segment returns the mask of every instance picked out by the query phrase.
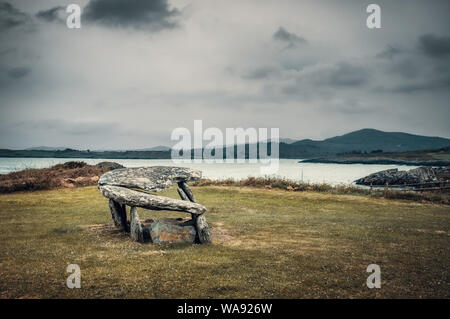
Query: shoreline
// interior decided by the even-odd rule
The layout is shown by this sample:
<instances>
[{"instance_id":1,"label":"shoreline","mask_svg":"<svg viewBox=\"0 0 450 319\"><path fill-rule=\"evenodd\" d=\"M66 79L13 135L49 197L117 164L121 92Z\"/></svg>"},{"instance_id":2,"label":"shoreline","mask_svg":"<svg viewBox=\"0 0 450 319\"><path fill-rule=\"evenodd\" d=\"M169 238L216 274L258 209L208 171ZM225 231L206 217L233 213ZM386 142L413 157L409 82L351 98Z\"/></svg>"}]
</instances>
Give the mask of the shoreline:
<instances>
[{"instance_id":1,"label":"shoreline","mask_svg":"<svg viewBox=\"0 0 450 319\"><path fill-rule=\"evenodd\" d=\"M410 161L397 159L383 158L368 159L362 158L349 159L327 158L316 158L314 159L309 159L301 160L297 163L306 163L329 164L355 164L378 165L395 165L418 166L437 166L441 167L450 166L450 161L440 160L418 161Z\"/></svg>"}]
</instances>

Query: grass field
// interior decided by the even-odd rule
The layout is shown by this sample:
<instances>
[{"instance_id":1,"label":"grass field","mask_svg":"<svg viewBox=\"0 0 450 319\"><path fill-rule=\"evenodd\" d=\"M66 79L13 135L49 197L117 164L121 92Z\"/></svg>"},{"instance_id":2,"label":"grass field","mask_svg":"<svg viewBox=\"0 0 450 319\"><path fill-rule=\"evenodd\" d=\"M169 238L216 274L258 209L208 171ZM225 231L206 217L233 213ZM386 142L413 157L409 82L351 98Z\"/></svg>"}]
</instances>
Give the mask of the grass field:
<instances>
[{"instance_id":1,"label":"grass field","mask_svg":"<svg viewBox=\"0 0 450 319\"><path fill-rule=\"evenodd\" d=\"M204 246L137 244L113 228L107 203L95 187L64 189L0 195L0 298L7 298L221 298L411 298L450 298L450 206L352 195L340 195L305 191L297 192L239 187L192 187L198 201L208 207L207 218L213 233L213 244ZM381 266L382 289L368 289L366 285L366 267L374 263ZM81 269L81 289L67 289L66 284L66 266L77 263ZM183 213L145 211L140 209L140 218L187 217ZM176 198L176 189L170 189L163 194Z\"/></svg>"}]
</instances>

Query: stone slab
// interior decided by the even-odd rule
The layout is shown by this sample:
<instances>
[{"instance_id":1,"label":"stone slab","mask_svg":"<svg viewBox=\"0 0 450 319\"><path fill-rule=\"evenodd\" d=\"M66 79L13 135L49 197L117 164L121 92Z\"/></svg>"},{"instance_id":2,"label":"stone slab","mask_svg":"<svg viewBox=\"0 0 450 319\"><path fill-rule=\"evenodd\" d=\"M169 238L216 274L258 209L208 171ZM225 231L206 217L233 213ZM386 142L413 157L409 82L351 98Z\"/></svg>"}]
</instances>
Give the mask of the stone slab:
<instances>
[{"instance_id":1,"label":"stone slab","mask_svg":"<svg viewBox=\"0 0 450 319\"><path fill-rule=\"evenodd\" d=\"M201 171L180 167L156 166L151 167L129 168L116 169L106 173L101 176L98 182L99 186L107 185L114 186L118 186L128 188L137 188L149 191L160 191L169 188L175 183L191 181L200 179L202 175Z\"/></svg>"}]
</instances>

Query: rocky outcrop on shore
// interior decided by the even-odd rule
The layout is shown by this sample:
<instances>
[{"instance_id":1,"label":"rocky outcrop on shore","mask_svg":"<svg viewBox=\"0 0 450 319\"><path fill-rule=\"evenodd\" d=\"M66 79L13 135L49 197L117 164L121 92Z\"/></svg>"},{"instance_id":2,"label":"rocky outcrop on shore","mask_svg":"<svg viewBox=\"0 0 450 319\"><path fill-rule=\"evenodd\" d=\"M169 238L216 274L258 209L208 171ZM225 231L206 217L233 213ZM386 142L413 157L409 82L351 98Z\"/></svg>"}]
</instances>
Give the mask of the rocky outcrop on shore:
<instances>
[{"instance_id":1,"label":"rocky outcrop on shore","mask_svg":"<svg viewBox=\"0 0 450 319\"><path fill-rule=\"evenodd\" d=\"M118 163L114 162L104 161L106 162L101 162L97 164L96 163L96 167L103 169L106 171L109 171L121 168L125 168L124 166Z\"/></svg>"},{"instance_id":2,"label":"rocky outcrop on shore","mask_svg":"<svg viewBox=\"0 0 450 319\"><path fill-rule=\"evenodd\" d=\"M391 169L385 170L371 174L365 177L359 179L355 181L356 184L361 185L367 185L380 186L388 184L391 185L395 185L414 184L432 182L437 182L445 180L447 175L450 174L450 168L443 168L421 167L420 167L406 171L401 171L397 169Z\"/></svg>"}]
</instances>

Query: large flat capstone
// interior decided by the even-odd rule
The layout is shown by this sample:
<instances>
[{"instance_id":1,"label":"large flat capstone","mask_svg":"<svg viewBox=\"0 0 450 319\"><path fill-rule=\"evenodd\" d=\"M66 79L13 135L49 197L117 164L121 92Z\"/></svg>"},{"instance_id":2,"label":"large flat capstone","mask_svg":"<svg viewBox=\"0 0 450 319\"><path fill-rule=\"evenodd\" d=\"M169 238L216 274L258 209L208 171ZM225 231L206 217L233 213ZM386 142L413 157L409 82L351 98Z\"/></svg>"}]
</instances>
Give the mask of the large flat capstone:
<instances>
[{"instance_id":1,"label":"large flat capstone","mask_svg":"<svg viewBox=\"0 0 450 319\"><path fill-rule=\"evenodd\" d=\"M137 188L148 191L160 191L169 188L175 183L192 181L200 179L202 175L201 171L180 167L156 166L151 167L129 168L116 169L102 175L97 183L100 187L104 185L116 186L128 188Z\"/></svg>"}]
</instances>

